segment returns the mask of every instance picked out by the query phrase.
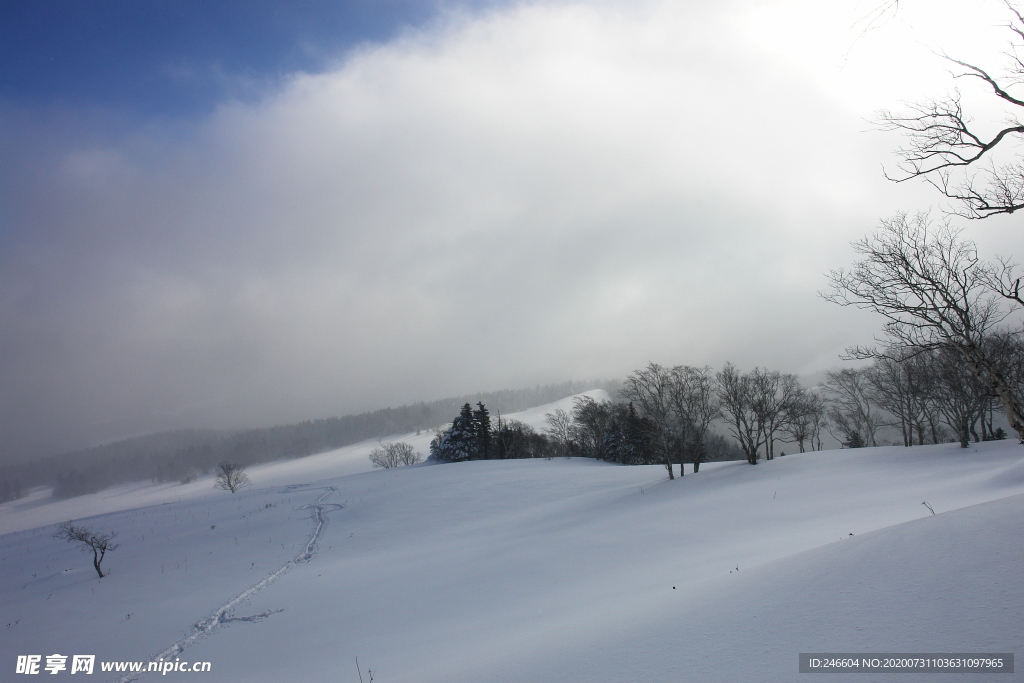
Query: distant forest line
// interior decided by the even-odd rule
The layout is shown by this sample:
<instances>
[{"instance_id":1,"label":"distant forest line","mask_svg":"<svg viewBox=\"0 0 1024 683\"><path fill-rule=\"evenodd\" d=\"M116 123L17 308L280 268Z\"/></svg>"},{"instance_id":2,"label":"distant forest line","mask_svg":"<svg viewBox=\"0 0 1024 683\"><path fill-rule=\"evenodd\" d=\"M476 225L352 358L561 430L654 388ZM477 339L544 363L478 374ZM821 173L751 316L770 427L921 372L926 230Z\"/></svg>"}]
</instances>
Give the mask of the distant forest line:
<instances>
[{"instance_id":1,"label":"distant forest line","mask_svg":"<svg viewBox=\"0 0 1024 683\"><path fill-rule=\"evenodd\" d=\"M354 444L368 439L437 428L450 421L464 403L483 402L502 414L520 411L592 389L603 389L615 396L622 382L614 380L585 382L570 381L528 388L477 393L345 416L271 427L229 431L201 430L179 430L139 437L27 462L0 466L0 502L21 497L39 485L52 485L54 497L70 497L95 492L113 485L137 481L187 482L210 472L222 460L248 465L304 457Z\"/></svg>"}]
</instances>

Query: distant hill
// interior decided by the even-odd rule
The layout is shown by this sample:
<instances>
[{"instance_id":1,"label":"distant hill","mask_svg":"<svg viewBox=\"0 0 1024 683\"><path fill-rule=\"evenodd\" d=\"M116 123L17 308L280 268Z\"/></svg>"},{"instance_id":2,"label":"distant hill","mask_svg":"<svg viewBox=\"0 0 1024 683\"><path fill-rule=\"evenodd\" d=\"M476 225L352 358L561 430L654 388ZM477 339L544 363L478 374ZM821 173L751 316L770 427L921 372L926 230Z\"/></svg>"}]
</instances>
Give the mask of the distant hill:
<instances>
[{"instance_id":1,"label":"distant hill","mask_svg":"<svg viewBox=\"0 0 1024 683\"><path fill-rule=\"evenodd\" d=\"M115 484L152 479L157 482L186 481L208 472L219 462L228 460L249 465L276 460L298 458L338 448L365 440L394 434L435 428L451 420L465 403L485 402L493 415L515 412L543 404L590 389L601 388L614 395L620 386L618 381L569 382L519 389L477 393L345 416L270 427L231 431L197 430L179 430L144 436L37 460L0 467L0 502L20 497L38 485L52 485L54 497L69 497L94 492Z\"/></svg>"}]
</instances>

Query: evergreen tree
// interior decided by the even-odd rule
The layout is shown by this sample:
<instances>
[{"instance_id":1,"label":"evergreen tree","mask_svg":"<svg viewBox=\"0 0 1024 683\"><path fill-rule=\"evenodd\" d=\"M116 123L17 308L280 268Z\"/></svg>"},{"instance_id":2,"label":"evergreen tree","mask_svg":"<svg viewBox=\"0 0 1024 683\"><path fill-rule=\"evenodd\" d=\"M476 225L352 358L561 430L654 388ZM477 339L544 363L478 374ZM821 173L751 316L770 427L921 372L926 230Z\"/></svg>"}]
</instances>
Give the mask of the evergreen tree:
<instances>
[{"instance_id":1,"label":"evergreen tree","mask_svg":"<svg viewBox=\"0 0 1024 683\"><path fill-rule=\"evenodd\" d=\"M440 431L430 444L431 455L438 461L443 462L457 462L469 460L474 457L476 436L473 420L473 411L468 403L463 406L460 413L448 428Z\"/></svg>"},{"instance_id":2,"label":"evergreen tree","mask_svg":"<svg viewBox=\"0 0 1024 683\"><path fill-rule=\"evenodd\" d=\"M641 464L651 462L654 455L652 451L651 436L655 426L649 421L638 416L631 401L624 410L621 405L616 407L612 425L604 440L604 445L607 459L611 461L630 465Z\"/></svg>"},{"instance_id":3,"label":"evergreen tree","mask_svg":"<svg viewBox=\"0 0 1024 683\"><path fill-rule=\"evenodd\" d=\"M465 403L459 415L454 419L451 427L446 434L441 444L444 460L455 462L473 459L476 436L473 421L473 412L469 403Z\"/></svg>"},{"instance_id":4,"label":"evergreen tree","mask_svg":"<svg viewBox=\"0 0 1024 683\"><path fill-rule=\"evenodd\" d=\"M472 423L474 434L474 443L475 457L482 459L490 459L491 455L491 444L492 438L490 414L486 407L482 402L477 402L478 409L472 413Z\"/></svg>"}]
</instances>

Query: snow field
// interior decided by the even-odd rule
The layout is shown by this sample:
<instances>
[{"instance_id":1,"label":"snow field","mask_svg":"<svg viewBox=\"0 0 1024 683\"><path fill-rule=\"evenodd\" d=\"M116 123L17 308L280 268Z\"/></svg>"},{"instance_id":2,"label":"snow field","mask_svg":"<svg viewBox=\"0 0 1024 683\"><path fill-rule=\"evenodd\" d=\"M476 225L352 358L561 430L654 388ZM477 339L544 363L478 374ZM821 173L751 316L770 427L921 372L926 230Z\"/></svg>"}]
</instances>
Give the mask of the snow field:
<instances>
[{"instance_id":1,"label":"snow field","mask_svg":"<svg viewBox=\"0 0 1024 683\"><path fill-rule=\"evenodd\" d=\"M975 451L943 446L919 449L881 449L788 456L752 468L744 463L724 463L671 483L657 467L626 468L580 460L477 462L362 475L335 482L351 506L336 515L325 537L344 540L252 601L252 612L288 607L266 623L258 653L247 648L253 634L236 629L199 644L195 650L238 669L258 670L257 680L279 680L297 671L304 680L320 680L337 669L341 681L356 655L388 681L796 680L797 652L857 649L870 643L875 651L970 649L1020 650L1022 626L1005 616L1019 614L1024 602L1009 569L1022 553L1005 535L1019 528L1020 499L999 513L997 536L955 523L945 535L931 535L937 520L919 503L925 498L941 513L1022 492L1020 486L1006 486L1002 475L1020 458L1019 447L988 443ZM854 640L833 586L846 586L845 607L862 606L861 620L875 626ZM982 584L967 591L961 563L939 562L959 543L968 549L969 568ZM984 624L975 592L1007 607L1000 619ZM732 667L699 653L708 643L705 627L717 634L711 653L731 653ZM862 535L906 522L918 527L881 539ZM974 604L975 634L958 623L966 604ZM995 567L987 579L976 565Z\"/></svg>"},{"instance_id":2,"label":"snow field","mask_svg":"<svg viewBox=\"0 0 1024 683\"><path fill-rule=\"evenodd\" d=\"M52 539L53 526L0 536L0 573L3 583L4 664L19 654L94 654L107 659L143 659L179 638L184 629L213 609L212 598L218 603L238 593L301 551L310 530L310 512L299 508L321 491L250 490L233 496L227 493L208 500L166 504L75 520L97 531L117 530L120 547L108 553L102 567L110 575L99 581L91 564L91 555L73 545Z\"/></svg>"},{"instance_id":3,"label":"snow field","mask_svg":"<svg viewBox=\"0 0 1024 683\"><path fill-rule=\"evenodd\" d=\"M742 462L714 463L669 483L661 466L625 467L582 459L474 462L374 471L355 472L357 447L332 453L340 476L328 476L332 454L254 468L254 488L235 495L205 487L171 502L105 512L90 518L66 515L98 530L117 530L121 547L107 556L108 577L97 581L88 554L50 538L52 523L0 536L0 581L3 610L0 666L12 671L17 654L96 654L99 660L145 660L188 638L194 626L286 565L288 570L235 606L179 655L183 660L213 662L207 681L356 681L355 656L384 682L573 681L801 681L796 662L801 651L975 651L1024 653L1024 591L1021 587L1024 447L1003 441L961 449L954 445L793 454L753 466ZM79 500L84 511L167 495L164 487ZM327 520L312 559L288 565L303 552L318 522L310 504L322 499ZM74 500L53 502L62 514L73 511ZM36 501L40 520L58 514ZM902 680L901 674L857 680Z\"/></svg>"}]
</instances>

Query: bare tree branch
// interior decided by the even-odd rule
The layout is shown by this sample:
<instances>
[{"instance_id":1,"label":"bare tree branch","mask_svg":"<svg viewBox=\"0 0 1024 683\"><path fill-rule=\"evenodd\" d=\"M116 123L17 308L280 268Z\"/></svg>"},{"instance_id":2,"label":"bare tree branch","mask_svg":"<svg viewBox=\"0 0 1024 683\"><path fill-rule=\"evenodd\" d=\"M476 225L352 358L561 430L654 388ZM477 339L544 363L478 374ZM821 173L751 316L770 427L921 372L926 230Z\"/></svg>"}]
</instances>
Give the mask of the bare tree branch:
<instances>
[{"instance_id":1,"label":"bare tree branch","mask_svg":"<svg viewBox=\"0 0 1024 683\"><path fill-rule=\"evenodd\" d=\"M979 132L980 127L963 110L959 89L952 94L932 100L906 104L906 112L878 111L877 118L881 129L902 132L908 143L895 151L901 159L894 174L883 170L886 178L897 183L921 177L958 206L951 212L973 220L1000 214L1010 214L1024 207L1024 160L1010 147L1024 138L1024 125L1012 115L994 134L984 135ZM1017 53L1024 45L1024 16L1014 5L1006 1L1012 20L1005 26L1012 34L1006 65L1001 74L995 74L972 63L944 54L938 55L960 69L952 73L953 79L975 79L984 83L994 96L1013 109L1024 108L1024 99L1010 91L1024 82L1024 62ZM1000 162L993 156L1002 151L1009 160Z\"/></svg>"}]
</instances>

